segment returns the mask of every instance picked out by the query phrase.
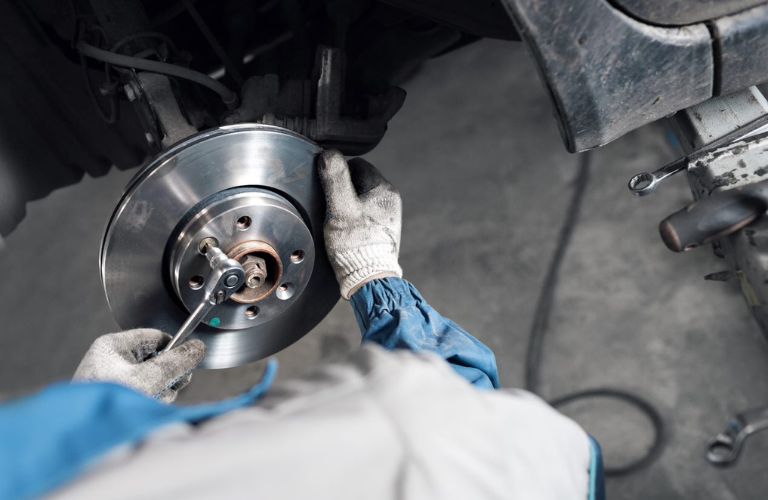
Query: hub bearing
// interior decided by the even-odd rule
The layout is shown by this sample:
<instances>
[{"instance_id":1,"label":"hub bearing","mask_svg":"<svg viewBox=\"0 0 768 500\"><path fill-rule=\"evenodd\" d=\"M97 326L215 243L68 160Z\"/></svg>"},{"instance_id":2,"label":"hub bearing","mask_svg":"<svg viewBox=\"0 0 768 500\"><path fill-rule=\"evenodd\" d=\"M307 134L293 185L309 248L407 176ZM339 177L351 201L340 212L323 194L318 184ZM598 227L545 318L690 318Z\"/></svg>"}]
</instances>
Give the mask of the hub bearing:
<instances>
[{"instance_id":1,"label":"hub bearing","mask_svg":"<svg viewBox=\"0 0 768 500\"><path fill-rule=\"evenodd\" d=\"M109 306L121 328L152 327L174 334L200 298L208 268L206 260L199 250L203 241L215 240L218 247L242 264L246 272L246 285L229 300L215 307L193 335L207 343L208 351L202 366L209 368L225 368L257 360L281 350L302 337L328 313L338 299L338 290L325 254L322 231L324 208L322 191L313 166L319 147L293 132L274 127L257 125L233 125L198 134L171 148L139 172L129 184L110 221L103 240L100 260L102 281Z\"/></svg>"}]
</instances>

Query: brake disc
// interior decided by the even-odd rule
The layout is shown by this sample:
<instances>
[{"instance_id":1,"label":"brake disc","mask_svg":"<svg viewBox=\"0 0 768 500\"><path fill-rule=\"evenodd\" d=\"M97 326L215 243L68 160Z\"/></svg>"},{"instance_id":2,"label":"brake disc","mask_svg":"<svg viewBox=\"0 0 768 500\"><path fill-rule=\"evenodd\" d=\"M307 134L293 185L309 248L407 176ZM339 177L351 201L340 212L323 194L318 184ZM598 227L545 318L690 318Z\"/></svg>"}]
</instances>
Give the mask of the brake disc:
<instances>
[{"instance_id":1,"label":"brake disc","mask_svg":"<svg viewBox=\"0 0 768 500\"><path fill-rule=\"evenodd\" d=\"M112 216L103 239L100 257L101 279L109 306L121 328L152 327L174 334L200 298L209 265L199 250L202 240L213 238L224 252L241 263L246 271L246 285L227 301L213 308L193 334L208 345L203 368L226 368L261 359L290 345L311 330L338 301L338 289L325 253L323 237L324 198L314 167L319 147L301 135L276 127L249 124L223 127L192 136L156 158L132 179Z\"/></svg>"}]
</instances>

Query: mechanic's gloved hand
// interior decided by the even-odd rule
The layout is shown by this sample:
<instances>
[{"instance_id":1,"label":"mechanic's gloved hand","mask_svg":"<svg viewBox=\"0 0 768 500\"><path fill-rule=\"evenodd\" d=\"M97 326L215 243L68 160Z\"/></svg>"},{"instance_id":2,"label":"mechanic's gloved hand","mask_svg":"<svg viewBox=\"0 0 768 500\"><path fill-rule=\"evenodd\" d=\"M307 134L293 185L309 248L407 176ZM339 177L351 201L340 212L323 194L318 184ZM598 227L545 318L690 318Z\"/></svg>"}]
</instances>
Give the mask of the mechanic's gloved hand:
<instances>
[{"instance_id":1,"label":"mechanic's gloved hand","mask_svg":"<svg viewBox=\"0 0 768 500\"><path fill-rule=\"evenodd\" d=\"M167 403L174 401L179 391L190 382L192 372L201 362L205 354L205 346L202 341L195 339L189 340L167 352L151 357L172 338L167 334L155 329L135 329L122 332L104 335L95 340L83 358L73 377L74 381L91 381L112 382L124 385Z\"/></svg>"},{"instance_id":2,"label":"mechanic's gloved hand","mask_svg":"<svg viewBox=\"0 0 768 500\"><path fill-rule=\"evenodd\" d=\"M339 151L324 151L319 161L319 175L325 192L327 209L324 231L326 249L340 287L341 295L347 300L364 284L374 279L389 277L402 277L402 270L398 262L401 231L401 199L399 193L380 173L374 166L359 157L347 162Z\"/></svg>"}]
</instances>

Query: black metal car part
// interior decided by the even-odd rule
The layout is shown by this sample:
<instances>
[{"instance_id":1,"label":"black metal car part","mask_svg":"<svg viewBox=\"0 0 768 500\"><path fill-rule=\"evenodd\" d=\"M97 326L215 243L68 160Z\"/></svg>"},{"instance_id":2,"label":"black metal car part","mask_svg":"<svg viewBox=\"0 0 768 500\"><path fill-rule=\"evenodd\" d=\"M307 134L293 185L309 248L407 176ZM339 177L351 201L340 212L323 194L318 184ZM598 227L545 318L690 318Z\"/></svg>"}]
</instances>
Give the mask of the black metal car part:
<instances>
[{"instance_id":1,"label":"black metal car part","mask_svg":"<svg viewBox=\"0 0 768 500\"><path fill-rule=\"evenodd\" d=\"M603 145L641 126L716 96L727 94L768 80L768 68L763 63L768 52L768 8L763 1L749 10L738 12L748 2L722 2L731 6L693 0L666 2L668 9L657 9L658 16L667 11L672 25L683 19L697 19L695 23L665 27L631 15L621 6L641 4L637 2L611 2L604 0L504 0L522 37L529 46L552 98L564 140L569 151L583 151ZM706 3L711 13L722 17L699 19L700 3ZM673 9L694 16L689 18L672 16ZM648 8L661 3L648 1Z\"/></svg>"},{"instance_id":2,"label":"black metal car part","mask_svg":"<svg viewBox=\"0 0 768 500\"><path fill-rule=\"evenodd\" d=\"M601 146L636 128L702 102L768 80L768 35L768 3L764 0L688 0L640 2L629 0L492 0L486 2L419 0L287 0L283 1L105 0L11 0L0 3L0 63L5 76L0 94L0 143L3 147L3 181L0 190L0 234L7 235L23 216L25 203L88 175L103 175L110 167L129 168L195 131L243 121L280 125L349 154L362 154L376 146L405 97L398 85L427 60L485 36L527 42L550 94L567 149L578 152ZM239 95L237 107L199 83L208 78ZM170 74L158 69L162 64L178 68ZM126 57L152 64L132 65Z\"/></svg>"}]
</instances>

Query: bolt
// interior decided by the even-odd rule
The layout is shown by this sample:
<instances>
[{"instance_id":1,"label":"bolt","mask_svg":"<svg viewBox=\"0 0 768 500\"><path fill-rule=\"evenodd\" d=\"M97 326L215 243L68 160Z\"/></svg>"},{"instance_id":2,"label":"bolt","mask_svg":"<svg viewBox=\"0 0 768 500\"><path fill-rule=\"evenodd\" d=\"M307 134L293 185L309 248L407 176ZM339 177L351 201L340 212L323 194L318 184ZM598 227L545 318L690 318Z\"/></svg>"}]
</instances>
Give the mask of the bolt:
<instances>
[{"instance_id":1,"label":"bolt","mask_svg":"<svg viewBox=\"0 0 768 500\"><path fill-rule=\"evenodd\" d=\"M137 99L139 91L138 90L133 84L129 83L124 86L123 89L126 96L129 101L133 101Z\"/></svg>"},{"instance_id":2,"label":"bolt","mask_svg":"<svg viewBox=\"0 0 768 500\"><path fill-rule=\"evenodd\" d=\"M218 242L215 238L211 237L207 237L199 242L198 249L199 253L204 255L207 251L209 246L218 247Z\"/></svg>"},{"instance_id":3,"label":"bolt","mask_svg":"<svg viewBox=\"0 0 768 500\"><path fill-rule=\"evenodd\" d=\"M225 285L230 288L235 287L238 283L238 278L237 276L233 274L228 276L225 281Z\"/></svg>"},{"instance_id":4,"label":"bolt","mask_svg":"<svg viewBox=\"0 0 768 500\"><path fill-rule=\"evenodd\" d=\"M248 255L243 263L243 267L246 275L246 285L248 288L255 289L259 288L265 285L267 280L267 269L266 262L263 258L252 255Z\"/></svg>"}]
</instances>

